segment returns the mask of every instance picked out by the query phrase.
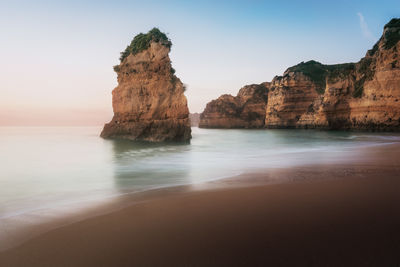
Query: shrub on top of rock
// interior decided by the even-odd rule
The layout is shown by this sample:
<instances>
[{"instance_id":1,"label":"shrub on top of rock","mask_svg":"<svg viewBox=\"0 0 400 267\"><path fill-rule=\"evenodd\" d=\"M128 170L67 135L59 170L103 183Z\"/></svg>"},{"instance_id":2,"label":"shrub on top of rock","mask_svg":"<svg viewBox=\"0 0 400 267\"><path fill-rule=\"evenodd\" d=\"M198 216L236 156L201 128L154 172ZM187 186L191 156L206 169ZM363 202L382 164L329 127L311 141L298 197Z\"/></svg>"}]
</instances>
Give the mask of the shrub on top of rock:
<instances>
[{"instance_id":1,"label":"shrub on top of rock","mask_svg":"<svg viewBox=\"0 0 400 267\"><path fill-rule=\"evenodd\" d=\"M172 44L171 40L168 38L166 34L162 32L157 28L154 28L145 34L141 33L135 36L131 43L127 47L123 52L121 52L120 60L121 62L127 57L131 54L133 54L134 55L143 51L150 47L150 43L153 42L157 42L169 48L171 48Z\"/></svg>"}]
</instances>

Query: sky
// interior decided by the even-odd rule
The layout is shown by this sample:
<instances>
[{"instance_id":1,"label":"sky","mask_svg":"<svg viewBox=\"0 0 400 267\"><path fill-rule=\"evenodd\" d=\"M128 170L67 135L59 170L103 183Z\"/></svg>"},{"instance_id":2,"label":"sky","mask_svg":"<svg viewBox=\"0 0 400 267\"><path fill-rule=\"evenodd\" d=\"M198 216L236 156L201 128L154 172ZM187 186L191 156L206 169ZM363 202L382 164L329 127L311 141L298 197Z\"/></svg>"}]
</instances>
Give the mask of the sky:
<instances>
[{"instance_id":1,"label":"sky","mask_svg":"<svg viewBox=\"0 0 400 267\"><path fill-rule=\"evenodd\" d=\"M186 94L190 112L202 112L207 102L227 93L235 95L243 85L269 81L276 75L280 75L290 66L313 59L326 64L358 62L380 37L384 26L392 17L400 17L400 0L362 1L261 1L257 0L229 1L150 1L84 1L21 1L17 0L9 1L0 0L0 91L0 126L91 126L104 124L112 118L111 92L118 84L112 66L119 64L119 55L136 35L156 27L167 33L173 44L170 56L177 75L187 86Z\"/></svg>"}]
</instances>

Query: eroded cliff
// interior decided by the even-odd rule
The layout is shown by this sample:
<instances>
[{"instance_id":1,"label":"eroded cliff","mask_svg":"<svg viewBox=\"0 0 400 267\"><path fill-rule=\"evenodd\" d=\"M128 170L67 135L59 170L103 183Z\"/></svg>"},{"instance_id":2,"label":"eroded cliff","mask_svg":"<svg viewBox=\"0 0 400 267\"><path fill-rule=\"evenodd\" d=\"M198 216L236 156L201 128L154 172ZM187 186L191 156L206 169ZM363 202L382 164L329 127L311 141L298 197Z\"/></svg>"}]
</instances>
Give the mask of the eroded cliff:
<instances>
[{"instance_id":1,"label":"eroded cliff","mask_svg":"<svg viewBox=\"0 0 400 267\"><path fill-rule=\"evenodd\" d=\"M244 86L235 97L231 95L223 95L217 99L209 102L200 117L199 127L204 128L261 128L264 126L265 116L265 108L268 97L268 89L269 83L265 83L258 85L256 84Z\"/></svg>"},{"instance_id":2,"label":"eroded cliff","mask_svg":"<svg viewBox=\"0 0 400 267\"><path fill-rule=\"evenodd\" d=\"M191 133L187 100L184 94L185 87L178 77L174 73L169 56L171 43L165 35L155 28L148 33L138 35L121 55L121 63L113 68L118 73L118 86L112 91L112 101L114 116L110 123L106 124L101 134L102 138L112 138L158 142L163 141L190 141Z\"/></svg>"},{"instance_id":3,"label":"eroded cliff","mask_svg":"<svg viewBox=\"0 0 400 267\"><path fill-rule=\"evenodd\" d=\"M274 128L309 128L396 131L400 130L400 19L392 19L384 28L383 35L370 51L359 62L333 65L325 65L315 61L303 62L286 70L282 76L277 76L269 83L265 83L268 97L263 96L265 102L258 100L256 105L248 105L244 109L244 105L238 104L240 97L225 95L208 103L201 117L200 127L225 128L257 128L261 127ZM265 109L264 122L260 122L260 110ZM257 114L257 120L252 117L244 114Z\"/></svg>"},{"instance_id":4,"label":"eroded cliff","mask_svg":"<svg viewBox=\"0 0 400 267\"><path fill-rule=\"evenodd\" d=\"M336 129L383 130L383 131L400 130L400 59L399 55L400 47L400 19L392 19L384 28L383 35L373 48L367 52L365 57L356 63L332 65L324 65L314 61L299 64L290 68L281 76L275 77L271 84L266 114L265 126L271 128L313 128Z\"/></svg>"}]
</instances>

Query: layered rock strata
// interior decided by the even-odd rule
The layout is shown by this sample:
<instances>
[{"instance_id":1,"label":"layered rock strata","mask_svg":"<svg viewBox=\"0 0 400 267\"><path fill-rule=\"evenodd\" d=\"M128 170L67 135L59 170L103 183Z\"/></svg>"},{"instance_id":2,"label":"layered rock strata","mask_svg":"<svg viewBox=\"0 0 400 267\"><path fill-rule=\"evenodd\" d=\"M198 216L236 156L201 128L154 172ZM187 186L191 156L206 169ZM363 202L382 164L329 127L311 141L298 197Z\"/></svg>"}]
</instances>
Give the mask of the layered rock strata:
<instances>
[{"instance_id":1,"label":"layered rock strata","mask_svg":"<svg viewBox=\"0 0 400 267\"><path fill-rule=\"evenodd\" d=\"M283 76L275 77L271 83L266 115L265 126L271 128L284 128L288 127L299 128L345 129L391 131L400 129L400 59L399 55L400 47L400 19L393 19L384 28L383 35L373 48L366 53L365 57L356 63L332 65L324 65L314 61L299 64L288 69Z\"/></svg>"},{"instance_id":2,"label":"layered rock strata","mask_svg":"<svg viewBox=\"0 0 400 267\"><path fill-rule=\"evenodd\" d=\"M400 131L400 19L392 19L384 28L383 35L370 51L359 62L333 65L324 65L315 61L303 62L286 70L282 76L276 76L267 86L268 96L265 105L265 118L264 123L251 123L252 120L240 116L241 112L236 112L236 98L225 95L209 103L201 116L200 127L212 125L213 128L229 128L229 126L245 125L249 128L265 127L270 128L309 128L363 130L392 131ZM253 111L259 114L261 108L257 106ZM248 114L253 110L248 109Z\"/></svg>"},{"instance_id":3,"label":"layered rock strata","mask_svg":"<svg viewBox=\"0 0 400 267\"><path fill-rule=\"evenodd\" d=\"M118 86L112 91L112 101L114 116L111 121L105 125L101 134L102 138L110 138L136 140L156 142L167 141L190 141L191 133L187 100L184 94L185 87L178 77L174 73L169 56L171 44L168 40L152 36L149 31L148 35L139 34L139 43L142 47L137 48L136 36L131 45L131 52L128 47L126 51L122 53L120 65L113 67L118 75ZM157 29L153 29L156 33L161 34ZM143 46L143 42L149 43Z\"/></svg>"},{"instance_id":4,"label":"layered rock strata","mask_svg":"<svg viewBox=\"0 0 400 267\"><path fill-rule=\"evenodd\" d=\"M237 95L238 96L227 95L223 95L217 99L208 103L203 113L201 114L200 119L199 127L204 128L261 128L264 126L265 116L265 108L268 98L268 89L269 83L264 83L259 85L255 84L242 87Z\"/></svg>"}]
</instances>

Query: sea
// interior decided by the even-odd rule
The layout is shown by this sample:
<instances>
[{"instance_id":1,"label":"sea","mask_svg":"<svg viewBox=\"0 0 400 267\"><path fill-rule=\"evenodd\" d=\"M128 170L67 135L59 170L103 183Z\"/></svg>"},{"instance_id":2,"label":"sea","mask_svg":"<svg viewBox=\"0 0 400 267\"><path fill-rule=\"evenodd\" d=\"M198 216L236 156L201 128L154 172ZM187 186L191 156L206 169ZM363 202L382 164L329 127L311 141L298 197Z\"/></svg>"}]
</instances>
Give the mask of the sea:
<instances>
[{"instance_id":1,"label":"sea","mask_svg":"<svg viewBox=\"0 0 400 267\"><path fill-rule=\"evenodd\" d=\"M114 198L151 190L182 185L194 185L240 175L244 173L312 164L348 163L360 157L360 148L400 143L400 134L392 133L369 133L338 131L262 129L258 130L234 129L208 129L192 128L192 140L189 144L163 143L159 144L118 140L106 140L99 137L101 127L0 127L0 238L10 234L10 225L22 225L26 222L39 221L43 217L59 214L99 204Z\"/></svg>"}]
</instances>

